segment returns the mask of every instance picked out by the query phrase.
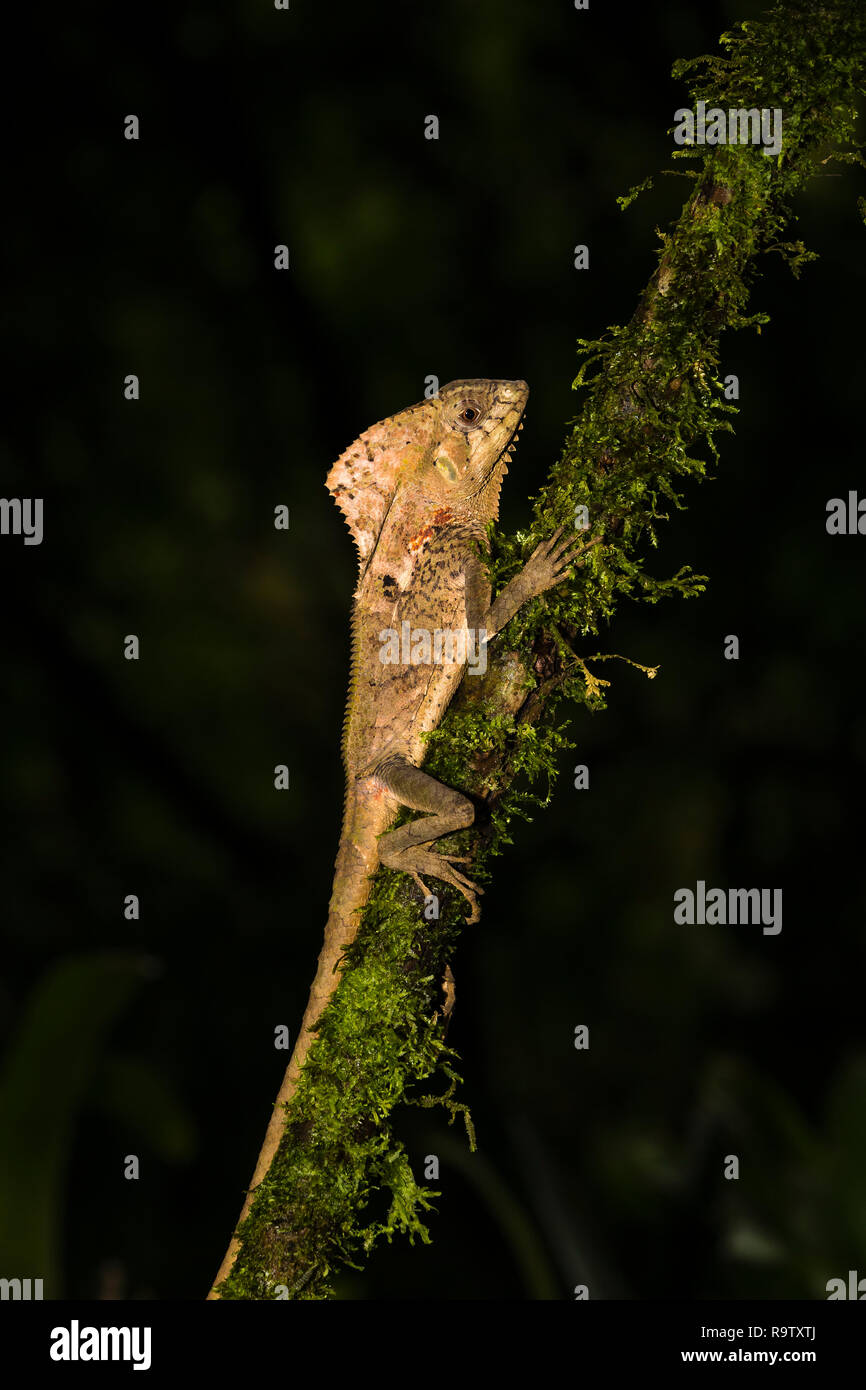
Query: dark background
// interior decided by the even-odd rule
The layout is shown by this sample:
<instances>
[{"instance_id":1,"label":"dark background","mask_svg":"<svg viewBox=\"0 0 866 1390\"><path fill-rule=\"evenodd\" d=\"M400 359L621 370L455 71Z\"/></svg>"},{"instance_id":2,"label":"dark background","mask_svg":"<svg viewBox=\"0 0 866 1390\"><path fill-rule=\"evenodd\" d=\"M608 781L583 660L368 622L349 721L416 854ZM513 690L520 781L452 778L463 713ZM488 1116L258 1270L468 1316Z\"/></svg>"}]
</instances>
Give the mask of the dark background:
<instances>
[{"instance_id":1,"label":"dark background","mask_svg":"<svg viewBox=\"0 0 866 1390\"><path fill-rule=\"evenodd\" d=\"M297 1029L321 941L342 804L340 745L355 551L323 484L330 462L368 425L421 397L426 376L525 376L532 389L527 428L503 495L503 524L520 527L576 412L574 343L628 317L655 263L656 231L678 213L689 186L667 177L623 215L614 197L672 162L669 127L686 91L669 76L674 59L714 50L719 32L761 11L754 4L616 5L482 0L396 7L212 0L161 16L116 5L65 8L13 56L27 80L9 134L2 495L45 497L44 544L2 537L4 710L0 1132L0 1275L45 1277L47 1297L203 1298L229 1237L287 1058L272 1047L275 1024ZM822 255L797 281L769 255L752 304L772 314L767 328L725 339L722 369L740 376L741 410L717 475L664 530L653 573L689 564L712 577L703 599L623 607L599 647L662 667L655 681L614 662L608 712L581 716L551 807L522 828L454 962L459 1000L449 1039L460 1051L481 1152L429 1111L396 1117L419 1177L425 1153L441 1156L440 1198L430 1247L391 1246L339 1282L343 1298L568 1298L579 1281L597 1298L816 1297L852 1267L866 1276L866 1047L863 1036L863 538L826 536L826 500L862 486L863 240L857 172L830 164L799 201L796 233ZM709 885L784 888L784 928L675 926L672 893L701 878ZM590 765L591 790L572 790L574 762ZM291 791L273 791L273 767L290 765ZM272 529L276 504L292 508L289 534ZM590 245L590 271L572 269L575 243ZM286 242L292 270L273 270L273 246ZM122 139L126 114L141 117L140 142ZM740 662L721 657L727 633L740 635ZM140 375L141 401L124 401L123 378ZM577 1023L591 1027L588 1054L571 1045ZM721 1178L728 1153L740 1155L740 1181ZM122 915L128 893L141 895L141 921ZM441 118L439 142L422 138L427 113ZM142 641L137 664L121 655L127 633ZM137 1183L122 1176L129 1153L142 1163Z\"/></svg>"}]
</instances>

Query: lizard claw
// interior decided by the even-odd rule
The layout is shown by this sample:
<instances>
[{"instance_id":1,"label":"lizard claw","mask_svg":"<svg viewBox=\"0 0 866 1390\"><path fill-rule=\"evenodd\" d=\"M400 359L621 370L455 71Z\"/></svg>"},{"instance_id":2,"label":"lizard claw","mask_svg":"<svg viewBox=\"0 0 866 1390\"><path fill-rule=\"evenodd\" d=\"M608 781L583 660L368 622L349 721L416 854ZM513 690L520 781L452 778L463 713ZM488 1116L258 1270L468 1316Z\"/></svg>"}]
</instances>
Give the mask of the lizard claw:
<instances>
[{"instance_id":1,"label":"lizard claw","mask_svg":"<svg viewBox=\"0 0 866 1390\"><path fill-rule=\"evenodd\" d=\"M410 871L410 875L425 900L432 895L424 882L416 871Z\"/></svg>"},{"instance_id":2,"label":"lizard claw","mask_svg":"<svg viewBox=\"0 0 866 1390\"><path fill-rule=\"evenodd\" d=\"M601 543L603 537L597 536L585 544L578 539L569 537L566 541L560 543L550 555L551 563L556 566L558 573L558 578L553 581L556 583L567 577L569 569L577 565L582 567L583 562L580 558L586 551Z\"/></svg>"}]
</instances>

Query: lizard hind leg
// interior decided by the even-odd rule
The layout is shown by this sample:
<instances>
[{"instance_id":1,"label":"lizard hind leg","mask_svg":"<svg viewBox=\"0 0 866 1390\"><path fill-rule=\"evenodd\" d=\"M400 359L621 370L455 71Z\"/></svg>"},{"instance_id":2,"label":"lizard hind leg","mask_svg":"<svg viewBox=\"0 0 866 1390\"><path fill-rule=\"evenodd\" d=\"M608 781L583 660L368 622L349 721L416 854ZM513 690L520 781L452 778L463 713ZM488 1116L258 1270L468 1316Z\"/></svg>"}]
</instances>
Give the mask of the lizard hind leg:
<instances>
[{"instance_id":1,"label":"lizard hind leg","mask_svg":"<svg viewBox=\"0 0 866 1390\"><path fill-rule=\"evenodd\" d=\"M469 798L440 782L398 754L384 760L375 770L376 778L396 800L410 809L425 813L422 817L383 835L377 844L380 861L387 867L408 873L423 888L421 874L436 878L458 889L468 901L471 910L467 923L477 922L481 916L477 899L484 891L453 866L469 861L461 857L439 853L429 847L435 840L472 824L476 810Z\"/></svg>"}]
</instances>

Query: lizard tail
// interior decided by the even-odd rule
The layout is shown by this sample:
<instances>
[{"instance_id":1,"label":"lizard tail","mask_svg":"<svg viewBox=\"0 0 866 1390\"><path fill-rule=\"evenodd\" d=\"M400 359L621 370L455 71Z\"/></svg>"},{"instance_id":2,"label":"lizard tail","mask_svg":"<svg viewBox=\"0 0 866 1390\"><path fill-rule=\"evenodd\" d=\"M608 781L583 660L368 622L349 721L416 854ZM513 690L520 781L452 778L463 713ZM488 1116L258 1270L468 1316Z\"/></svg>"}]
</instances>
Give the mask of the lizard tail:
<instances>
[{"instance_id":1,"label":"lizard tail","mask_svg":"<svg viewBox=\"0 0 866 1390\"><path fill-rule=\"evenodd\" d=\"M302 1069L315 1036L315 1029L341 978L340 960L346 948L355 940L360 924L360 913L369 896L371 876L379 865L377 841L395 815L386 802L382 788L367 780L355 783L348 794L323 945L297 1040L278 1093L250 1185L230 1244L207 1299L220 1299L216 1288L229 1274L240 1247L236 1231L249 1212L256 1190L268 1171L279 1146L287 1119L287 1107L294 1097Z\"/></svg>"}]
</instances>

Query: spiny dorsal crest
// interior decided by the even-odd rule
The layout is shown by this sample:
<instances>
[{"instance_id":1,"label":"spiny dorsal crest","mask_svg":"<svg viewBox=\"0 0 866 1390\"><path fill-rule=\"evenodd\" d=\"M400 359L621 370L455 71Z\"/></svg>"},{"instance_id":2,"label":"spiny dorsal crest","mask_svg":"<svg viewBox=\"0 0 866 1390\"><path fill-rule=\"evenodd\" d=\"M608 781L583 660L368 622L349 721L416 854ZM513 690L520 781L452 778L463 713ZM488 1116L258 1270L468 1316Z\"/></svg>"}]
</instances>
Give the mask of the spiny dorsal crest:
<instances>
[{"instance_id":1,"label":"spiny dorsal crest","mask_svg":"<svg viewBox=\"0 0 866 1390\"><path fill-rule=\"evenodd\" d=\"M435 407L424 401L378 423L363 433L336 461L327 475L326 485L343 514L357 547L362 568L372 554L399 482L401 469L418 458L431 442L435 421Z\"/></svg>"}]
</instances>

